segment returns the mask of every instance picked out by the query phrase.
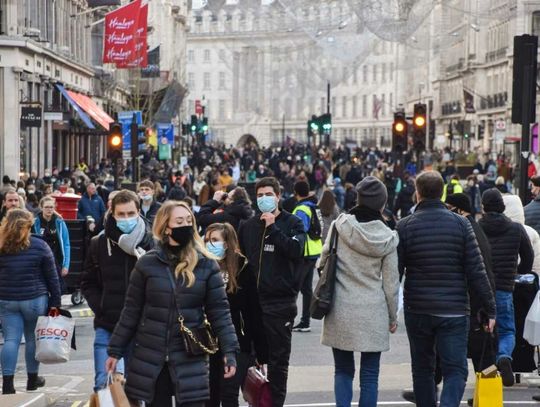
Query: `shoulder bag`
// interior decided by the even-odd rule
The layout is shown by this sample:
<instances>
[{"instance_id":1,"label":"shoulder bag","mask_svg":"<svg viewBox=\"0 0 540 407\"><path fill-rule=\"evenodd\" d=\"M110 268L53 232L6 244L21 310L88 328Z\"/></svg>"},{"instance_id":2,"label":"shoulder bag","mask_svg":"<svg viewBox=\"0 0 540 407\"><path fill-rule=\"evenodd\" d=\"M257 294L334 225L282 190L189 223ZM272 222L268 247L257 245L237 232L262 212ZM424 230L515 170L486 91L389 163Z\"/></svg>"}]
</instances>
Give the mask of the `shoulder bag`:
<instances>
[{"instance_id":1,"label":"shoulder bag","mask_svg":"<svg viewBox=\"0 0 540 407\"><path fill-rule=\"evenodd\" d=\"M323 319L331 310L333 301L335 285L337 262L337 255L338 235L335 224L334 225L331 232L329 253L324 266L320 274L320 278L314 291L310 307L311 317L318 320Z\"/></svg>"},{"instance_id":2,"label":"shoulder bag","mask_svg":"<svg viewBox=\"0 0 540 407\"><path fill-rule=\"evenodd\" d=\"M180 334L183 340L186 352L191 356L199 356L207 354L213 355L219 350L218 341L212 331L211 326L207 319L206 314L204 314L204 323L202 327L189 329L184 323L184 319L177 301L176 294L176 283L171 270L167 268L167 272L173 291L173 298L178 315L178 319L180 330Z\"/></svg>"}]
</instances>

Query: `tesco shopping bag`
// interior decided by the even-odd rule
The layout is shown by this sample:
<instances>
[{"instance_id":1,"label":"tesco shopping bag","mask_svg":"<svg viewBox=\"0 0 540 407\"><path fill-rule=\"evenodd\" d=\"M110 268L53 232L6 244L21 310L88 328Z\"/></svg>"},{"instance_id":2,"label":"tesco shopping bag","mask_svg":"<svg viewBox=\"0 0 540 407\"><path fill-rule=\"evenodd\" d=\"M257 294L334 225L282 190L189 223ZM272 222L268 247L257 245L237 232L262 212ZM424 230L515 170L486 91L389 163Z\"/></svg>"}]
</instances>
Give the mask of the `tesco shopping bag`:
<instances>
[{"instance_id":1,"label":"tesco shopping bag","mask_svg":"<svg viewBox=\"0 0 540 407\"><path fill-rule=\"evenodd\" d=\"M35 332L36 340L36 360L42 363L47 364L63 363L69 361L70 357L71 344L75 323L73 319L59 315L54 316L50 314L47 316L40 316L38 319Z\"/></svg>"},{"instance_id":2,"label":"tesco shopping bag","mask_svg":"<svg viewBox=\"0 0 540 407\"><path fill-rule=\"evenodd\" d=\"M532 304L526 317L524 326L523 337L531 346L536 346L540 345L540 292L538 292Z\"/></svg>"},{"instance_id":3,"label":"tesco shopping bag","mask_svg":"<svg viewBox=\"0 0 540 407\"><path fill-rule=\"evenodd\" d=\"M113 375L109 373L107 380L107 386L97 392L97 402L99 405L99 407L130 407L129 401L124 391L123 384L123 375Z\"/></svg>"}]
</instances>

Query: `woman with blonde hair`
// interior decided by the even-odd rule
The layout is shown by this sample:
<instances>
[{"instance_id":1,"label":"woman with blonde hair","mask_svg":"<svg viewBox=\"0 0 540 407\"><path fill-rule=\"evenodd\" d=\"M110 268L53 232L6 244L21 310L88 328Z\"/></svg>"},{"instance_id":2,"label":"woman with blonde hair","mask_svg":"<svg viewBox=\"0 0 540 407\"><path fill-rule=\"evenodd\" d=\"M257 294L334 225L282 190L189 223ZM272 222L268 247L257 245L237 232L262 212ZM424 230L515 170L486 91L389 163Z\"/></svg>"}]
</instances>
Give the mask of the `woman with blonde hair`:
<instances>
[{"instance_id":1,"label":"woman with blonde hair","mask_svg":"<svg viewBox=\"0 0 540 407\"><path fill-rule=\"evenodd\" d=\"M166 407L172 405L171 399L174 395L178 406L200 407L209 399L208 372L208 354L215 352L209 341L198 335L194 339L189 335L204 332L209 323L212 332L217 338L223 358L225 379L234 376L236 369L236 354L239 348L229 309L222 274L214 256L207 250L204 242L197 232L195 217L186 203L177 201L166 201L158 211L153 226L153 234L157 244L156 249L140 258L131 274L125 305L109 344L106 368L108 372L114 372L118 359L122 358L133 339L134 346L127 368L127 379L125 390L130 399L144 402L151 407Z\"/></svg>"},{"instance_id":2,"label":"woman with blonde hair","mask_svg":"<svg viewBox=\"0 0 540 407\"><path fill-rule=\"evenodd\" d=\"M257 362L260 366L266 364L268 359L268 349L266 339L263 332L262 315L257 291L255 274L247 269L247 260L240 251L238 239L234 227L227 223L214 223L207 227L204 239L208 250L218 258L218 262L224 279L233 322L240 345L240 352L238 356L238 368L235 376L226 380L221 373L223 369L223 359L220 352L210 357L210 399L206 407L239 407L239 390L244 381L248 368Z\"/></svg>"},{"instance_id":3,"label":"woman with blonde hair","mask_svg":"<svg viewBox=\"0 0 540 407\"><path fill-rule=\"evenodd\" d=\"M39 364L35 359L35 329L38 317L46 314L49 307L54 308L59 307L61 303L60 287L54 258L50 248L42 239L31 236L31 228L34 220L32 215L29 211L15 208L8 211L0 226L0 296L0 319L5 341L0 355L3 377L2 394L15 394L14 377L20 343L24 332L26 341L25 350L25 359L28 378L26 390L34 390L45 385L45 380L38 376Z\"/></svg>"}]
</instances>

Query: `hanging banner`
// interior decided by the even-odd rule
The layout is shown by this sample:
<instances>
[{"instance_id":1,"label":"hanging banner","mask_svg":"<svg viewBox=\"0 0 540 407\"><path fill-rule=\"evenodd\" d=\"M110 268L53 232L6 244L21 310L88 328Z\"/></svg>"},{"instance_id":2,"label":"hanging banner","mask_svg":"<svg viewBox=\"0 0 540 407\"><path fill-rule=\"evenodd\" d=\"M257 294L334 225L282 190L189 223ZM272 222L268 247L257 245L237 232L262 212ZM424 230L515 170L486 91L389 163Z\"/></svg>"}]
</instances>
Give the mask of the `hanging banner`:
<instances>
[{"instance_id":1,"label":"hanging banner","mask_svg":"<svg viewBox=\"0 0 540 407\"><path fill-rule=\"evenodd\" d=\"M118 65L126 64L136 58L136 49L137 43L136 38L139 16L141 8L141 0L136 0L105 15L105 25L104 46L103 63L114 63Z\"/></svg>"},{"instance_id":2,"label":"hanging banner","mask_svg":"<svg viewBox=\"0 0 540 407\"><path fill-rule=\"evenodd\" d=\"M474 95L470 92L464 89L463 90L464 97L465 113L476 113L475 107L474 106Z\"/></svg>"},{"instance_id":3,"label":"hanging banner","mask_svg":"<svg viewBox=\"0 0 540 407\"><path fill-rule=\"evenodd\" d=\"M42 121L42 107L22 107L21 112L20 123L20 127L23 128L31 127L40 128Z\"/></svg>"},{"instance_id":4,"label":"hanging banner","mask_svg":"<svg viewBox=\"0 0 540 407\"><path fill-rule=\"evenodd\" d=\"M138 68L136 67L145 68L148 64L147 38L148 18L148 0L142 0L140 4L140 8L138 16L135 34L135 52L133 58L125 62L117 63L117 68Z\"/></svg>"},{"instance_id":5,"label":"hanging banner","mask_svg":"<svg viewBox=\"0 0 540 407\"><path fill-rule=\"evenodd\" d=\"M158 160L168 160L172 159L172 147L174 143L174 126L170 123L157 123L156 127L157 131L158 145Z\"/></svg>"}]
</instances>

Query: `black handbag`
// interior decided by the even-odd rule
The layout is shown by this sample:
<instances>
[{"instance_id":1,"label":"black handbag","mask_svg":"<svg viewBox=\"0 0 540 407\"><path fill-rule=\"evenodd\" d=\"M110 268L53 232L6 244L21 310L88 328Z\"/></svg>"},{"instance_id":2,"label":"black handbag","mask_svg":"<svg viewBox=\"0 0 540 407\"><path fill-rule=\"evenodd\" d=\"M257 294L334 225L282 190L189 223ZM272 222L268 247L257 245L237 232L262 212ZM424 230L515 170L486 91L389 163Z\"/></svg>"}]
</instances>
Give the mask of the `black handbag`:
<instances>
[{"instance_id":1,"label":"black handbag","mask_svg":"<svg viewBox=\"0 0 540 407\"><path fill-rule=\"evenodd\" d=\"M310 307L311 318L319 320L322 319L331 311L334 296L336 275L337 261L337 255L338 235L335 224L334 225L331 232L329 253L322 271L319 269L320 278L314 291Z\"/></svg>"},{"instance_id":2,"label":"black handbag","mask_svg":"<svg viewBox=\"0 0 540 407\"><path fill-rule=\"evenodd\" d=\"M185 349L190 356L199 356L207 354L213 355L219 350L218 341L214 335L210 324L207 319L206 314L204 314L204 322L202 327L192 328L188 328L184 323L184 318L179 307L176 297L176 283L173 277L173 272L168 269L167 271L173 290L173 297L178 316L180 334L183 340Z\"/></svg>"}]
</instances>

